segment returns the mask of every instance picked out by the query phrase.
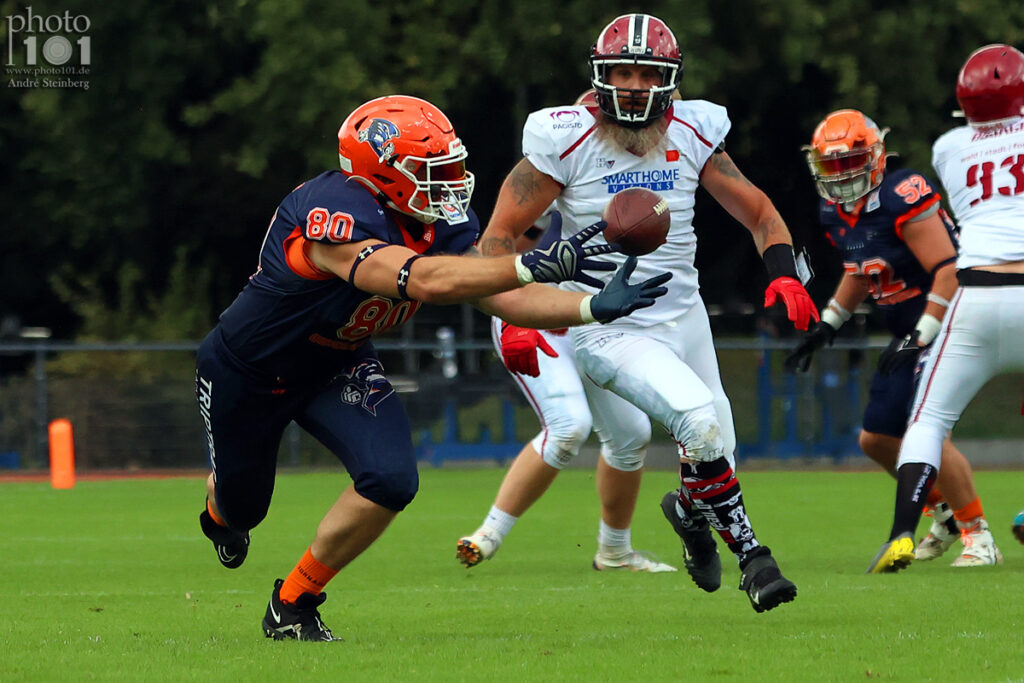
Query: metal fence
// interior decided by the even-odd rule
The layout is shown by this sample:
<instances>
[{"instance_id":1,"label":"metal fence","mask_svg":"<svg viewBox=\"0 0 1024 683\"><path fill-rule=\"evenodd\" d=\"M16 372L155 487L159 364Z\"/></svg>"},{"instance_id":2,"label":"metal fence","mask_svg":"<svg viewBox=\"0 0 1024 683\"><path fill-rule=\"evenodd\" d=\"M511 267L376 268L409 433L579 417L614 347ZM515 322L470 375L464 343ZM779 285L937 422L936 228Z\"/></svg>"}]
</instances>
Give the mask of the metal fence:
<instances>
[{"instance_id":1,"label":"metal fence","mask_svg":"<svg viewBox=\"0 0 1024 683\"><path fill-rule=\"evenodd\" d=\"M194 354L199 342L82 343L29 339L0 342L0 472L48 467L48 424L56 418L68 418L73 425L76 459L79 470L178 468L206 468L205 436L194 400ZM795 341L774 338L767 332L757 336L715 336L723 382L733 407L740 458L861 458L856 439L874 365L888 337L841 338L817 354L810 373L795 375L782 371L782 360ZM375 346L409 414L420 458L436 465L459 460L507 460L539 429L537 420L486 339L458 337L457 327L441 326L430 339L403 335L375 340ZM1015 453L1024 439L1024 420L1021 416L1021 375L997 378L975 399L957 428L958 438L1013 440ZM334 464L333 455L293 424L283 439L279 461L286 466L314 466ZM654 443L671 449L672 441L663 430L654 428Z\"/></svg>"},{"instance_id":2,"label":"metal fence","mask_svg":"<svg viewBox=\"0 0 1024 683\"><path fill-rule=\"evenodd\" d=\"M0 342L0 469L34 469L48 466L48 422L63 416L73 424L78 467L85 470L205 467L205 437L195 404L193 363L198 342L78 343L42 339ZM725 385L733 404L741 457L819 455L841 458L858 452L855 440L870 373L865 370L868 355L884 345L884 340L841 340L816 358L814 372L799 377L781 371L781 361L793 342L764 338L721 338L716 340ZM384 339L374 342L410 414L421 457L436 464L453 460L482 458L500 460L510 457L537 431L537 421L486 340L458 340L452 328L442 326L430 340ZM282 444L282 465L315 465L332 461L325 450L293 424ZM656 439L669 440L656 429Z\"/></svg>"}]
</instances>

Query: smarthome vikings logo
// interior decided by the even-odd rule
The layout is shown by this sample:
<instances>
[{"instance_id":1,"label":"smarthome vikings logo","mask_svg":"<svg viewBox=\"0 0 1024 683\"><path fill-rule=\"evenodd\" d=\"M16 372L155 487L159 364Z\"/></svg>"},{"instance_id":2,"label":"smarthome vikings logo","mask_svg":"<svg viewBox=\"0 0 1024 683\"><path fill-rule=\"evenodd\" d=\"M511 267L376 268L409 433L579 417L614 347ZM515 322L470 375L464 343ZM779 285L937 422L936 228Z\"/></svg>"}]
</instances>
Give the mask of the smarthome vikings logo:
<instances>
[{"instance_id":1,"label":"smarthome vikings logo","mask_svg":"<svg viewBox=\"0 0 1024 683\"><path fill-rule=\"evenodd\" d=\"M367 360L360 363L346 373L340 376L346 381L341 391L341 398L344 403L351 405L360 405L372 415L376 416L376 408L380 403L394 392L393 388L385 375L381 366L377 360Z\"/></svg>"},{"instance_id":2,"label":"smarthome vikings logo","mask_svg":"<svg viewBox=\"0 0 1024 683\"><path fill-rule=\"evenodd\" d=\"M91 59L91 38L87 33L92 25L87 15L72 15L68 12L43 16L34 13L31 6L26 6L24 15L16 14L6 16L7 51L5 69L8 78L6 86L10 88L75 88L88 90L89 82L86 76L90 73Z\"/></svg>"},{"instance_id":3,"label":"smarthome vikings logo","mask_svg":"<svg viewBox=\"0 0 1024 683\"><path fill-rule=\"evenodd\" d=\"M394 123L383 119L373 119L368 126L358 133L358 140L369 144L377 155L380 162L383 163L391 159L395 154L394 143L390 140L400 137L400 131Z\"/></svg>"}]
</instances>

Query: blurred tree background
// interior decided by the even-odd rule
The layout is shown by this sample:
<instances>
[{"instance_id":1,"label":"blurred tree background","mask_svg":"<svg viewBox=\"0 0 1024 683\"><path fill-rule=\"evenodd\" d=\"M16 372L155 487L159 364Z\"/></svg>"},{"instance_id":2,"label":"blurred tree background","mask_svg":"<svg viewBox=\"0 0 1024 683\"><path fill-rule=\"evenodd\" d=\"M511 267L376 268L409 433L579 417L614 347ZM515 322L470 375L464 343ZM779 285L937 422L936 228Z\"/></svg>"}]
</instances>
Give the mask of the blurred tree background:
<instances>
[{"instance_id":1,"label":"blurred tree background","mask_svg":"<svg viewBox=\"0 0 1024 683\"><path fill-rule=\"evenodd\" d=\"M32 3L33 14L87 15L93 55L88 90L4 87L0 100L0 199L6 223L0 233L0 315L17 315L25 325L50 327L60 339L199 339L254 270L261 239L278 201L301 180L337 165L335 131L351 108L372 97L399 92L427 98L446 111L470 150L470 166L479 178L473 206L486 222L502 178L518 159L521 126L530 110L572 101L588 84L586 53L600 29L617 14L638 9L660 16L674 29L685 55L682 95L725 104L734 123L727 146L740 168L776 202L799 244L809 246L819 277L812 291L819 303L828 297L840 266L815 229L816 198L800 149L824 113L839 107L858 107L892 130L888 146L908 165L930 173L930 142L951 126L956 72L970 51L989 42L1024 42L1024 4L982 0L914 0L896 4L879 0L692 0L608 9L602 3L397 0L384 3L361 0L222 0L150 3L69 1ZM700 278L709 304L758 303L766 277L746 232L703 195L697 209ZM9 52L8 17L26 12L24 3L2 1L4 56Z\"/></svg>"}]
</instances>

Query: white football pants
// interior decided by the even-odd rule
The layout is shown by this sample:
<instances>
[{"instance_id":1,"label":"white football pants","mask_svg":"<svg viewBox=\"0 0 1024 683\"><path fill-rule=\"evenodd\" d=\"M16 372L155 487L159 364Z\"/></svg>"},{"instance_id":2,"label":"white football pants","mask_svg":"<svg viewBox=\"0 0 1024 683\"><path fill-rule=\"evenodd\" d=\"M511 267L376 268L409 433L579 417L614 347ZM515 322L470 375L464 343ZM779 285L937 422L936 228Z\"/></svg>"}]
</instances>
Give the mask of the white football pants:
<instances>
[{"instance_id":1,"label":"white football pants","mask_svg":"<svg viewBox=\"0 0 1024 683\"><path fill-rule=\"evenodd\" d=\"M1024 286L966 286L957 290L922 372L908 426L900 451L898 466L908 463L925 463L939 469L942 442L961 416L969 403L989 379L1004 372L1024 370Z\"/></svg>"},{"instance_id":2,"label":"white football pants","mask_svg":"<svg viewBox=\"0 0 1024 683\"><path fill-rule=\"evenodd\" d=\"M680 457L707 462L725 456L734 467L736 439L730 403L722 386L707 313L701 301L673 321L649 327L638 327L622 322L606 326L594 324L571 328L580 374L587 379L584 383L593 417L594 429L602 439L613 443L629 438L626 430L644 414L663 425L672 435L679 447Z\"/></svg>"}]
</instances>

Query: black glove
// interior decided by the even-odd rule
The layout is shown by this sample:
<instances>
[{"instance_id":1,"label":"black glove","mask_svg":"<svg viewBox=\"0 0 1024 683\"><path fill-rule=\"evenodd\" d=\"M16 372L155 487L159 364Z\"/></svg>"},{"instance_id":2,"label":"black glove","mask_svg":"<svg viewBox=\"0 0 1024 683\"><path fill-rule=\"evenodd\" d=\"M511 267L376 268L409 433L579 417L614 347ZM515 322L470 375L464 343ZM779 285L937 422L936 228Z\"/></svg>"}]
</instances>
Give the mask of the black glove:
<instances>
[{"instance_id":1,"label":"black glove","mask_svg":"<svg viewBox=\"0 0 1024 683\"><path fill-rule=\"evenodd\" d=\"M825 322L820 321L815 323L803 337L801 343L785 358L784 367L791 372L807 372L814 352L826 345L831 345L837 332L835 328Z\"/></svg>"},{"instance_id":2,"label":"black glove","mask_svg":"<svg viewBox=\"0 0 1024 683\"><path fill-rule=\"evenodd\" d=\"M558 211L551 211L551 225L541 241L534 249L524 252L518 258L518 263L530 273L526 278L520 275L520 281L527 282L555 283L570 280L574 280L600 289L604 284L584 271L611 271L616 269L615 263L593 260L589 257L618 251L614 246L607 244L583 247L584 243L603 231L606 226L605 221L599 221L581 230L567 239L560 239L562 218ZM518 266L516 270L521 273L522 269Z\"/></svg>"},{"instance_id":3,"label":"black glove","mask_svg":"<svg viewBox=\"0 0 1024 683\"><path fill-rule=\"evenodd\" d=\"M604 323L629 314L635 310L653 305L656 299L667 293L667 288L661 286L672 278L672 274L666 272L634 285L628 284L628 279L636 267L637 261L636 256L629 256L600 292L591 299L591 313L597 321Z\"/></svg>"},{"instance_id":4,"label":"black glove","mask_svg":"<svg viewBox=\"0 0 1024 683\"><path fill-rule=\"evenodd\" d=\"M901 338L894 338L880 356L878 363L878 371L884 375L890 375L909 363L915 363L925 347L919 344L919 330L915 330Z\"/></svg>"}]
</instances>

